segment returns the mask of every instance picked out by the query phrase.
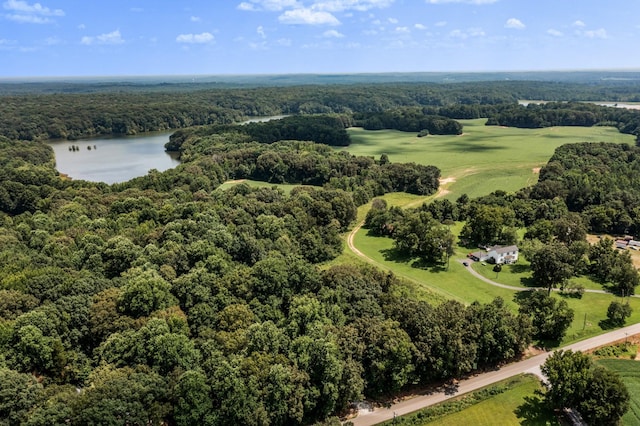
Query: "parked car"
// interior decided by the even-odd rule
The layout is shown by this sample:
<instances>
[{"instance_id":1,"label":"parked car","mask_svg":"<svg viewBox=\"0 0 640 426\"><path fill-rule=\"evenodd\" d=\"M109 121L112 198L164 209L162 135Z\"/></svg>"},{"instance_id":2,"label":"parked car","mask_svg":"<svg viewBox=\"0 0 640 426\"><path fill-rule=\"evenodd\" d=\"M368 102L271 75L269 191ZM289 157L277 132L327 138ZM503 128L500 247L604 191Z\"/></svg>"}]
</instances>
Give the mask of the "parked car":
<instances>
[{"instance_id":1,"label":"parked car","mask_svg":"<svg viewBox=\"0 0 640 426\"><path fill-rule=\"evenodd\" d=\"M469 263L465 261L466 262L462 262L462 264L466 267L470 266L469 265Z\"/></svg>"}]
</instances>

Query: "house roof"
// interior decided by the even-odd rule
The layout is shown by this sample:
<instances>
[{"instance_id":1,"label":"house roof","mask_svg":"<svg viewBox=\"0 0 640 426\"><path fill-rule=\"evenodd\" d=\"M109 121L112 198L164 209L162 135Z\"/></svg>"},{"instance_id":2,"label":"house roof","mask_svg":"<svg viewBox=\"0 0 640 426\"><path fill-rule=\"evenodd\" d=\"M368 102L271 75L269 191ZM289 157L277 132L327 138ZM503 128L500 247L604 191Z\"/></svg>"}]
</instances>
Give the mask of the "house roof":
<instances>
[{"instance_id":1,"label":"house roof","mask_svg":"<svg viewBox=\"0 0 640 426\"><path fill-rule=\"evenodd\" d=\"M519 248L515 245L511 245L509 246L495 246L489 249L489 251L494 251L498 254L502 254L510 252L517 252Z\"/></svg>"}]
</instances>

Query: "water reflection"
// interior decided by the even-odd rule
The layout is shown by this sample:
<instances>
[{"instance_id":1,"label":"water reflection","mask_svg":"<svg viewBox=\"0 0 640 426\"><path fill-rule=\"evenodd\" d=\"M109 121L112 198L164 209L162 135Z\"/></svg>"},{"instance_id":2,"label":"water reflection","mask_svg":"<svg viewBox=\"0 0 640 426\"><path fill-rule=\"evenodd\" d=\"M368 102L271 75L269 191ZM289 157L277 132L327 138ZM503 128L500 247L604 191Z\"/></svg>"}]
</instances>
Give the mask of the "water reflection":
<instances>
[{"instance_id":1,"label":"water reflection","mask_svg":"<svg viewBox=\"0 0 640 426\"><path fill-rule=\"evenodd\" d=\"M175 167L180 163L175 155L165 152L164 146L172 132L163 132L144 135L107 138L100 138L72 141L61 141L49 142L55 153L57 169L60 173L66 174L73 179L110 183L123 182L135 177L146 175L149 170L154 169L162 171Z\"/></svg>"}]
</instances>

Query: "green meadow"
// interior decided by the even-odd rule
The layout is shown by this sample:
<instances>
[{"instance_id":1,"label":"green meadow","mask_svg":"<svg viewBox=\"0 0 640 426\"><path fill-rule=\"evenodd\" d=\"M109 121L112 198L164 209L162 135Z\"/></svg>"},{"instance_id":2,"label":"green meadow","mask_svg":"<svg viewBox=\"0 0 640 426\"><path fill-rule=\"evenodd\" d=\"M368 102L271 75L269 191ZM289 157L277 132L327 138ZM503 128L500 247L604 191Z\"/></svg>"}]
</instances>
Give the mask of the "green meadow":
<instances>
[{"instance_id":1,"label":"green meadow","mask_svg":"<svg viewBox=\"0 0 640 426\"><path fill-rule=\"evenodd\" d=\"M536 170L547 162L556 148L566 143L589 142L597 142L634 143L634 136L621 134L613 127L554 127L539 129L525 129L485 126L486 119L458 120L464 125L463 134L459 136L430 136L418 138L417 134L392 130L368 131L361 128L348 129L352 142L346 150L355 155L373 156L377 158L385 152L391 161L400 163L413 162L438 166L441 170L443 178L452 177L457 180L446 187L452 193L444 196L454 199L464 193L472 197L484 195L498 189L512 192L537 182Z\"/></svg>"},{"instance_id":2,"label":"green meadow","mask_svg":"<svg viewBox=\"0 0 640 426\"><path fill-rule=\"evenodd\" d=\"M271 188L276 187L282 190L285 194L289 194L293 188L297 187L302 185L290 184L276 184L262 181L258 181L246 179L242 179L240 180L228 181L220 185L217 189L225 190L229 189L242 183L246 184L252 187L261 188Z\"/></svg>"},{"instance_id":3,"label":"green meadow","mask_svg":"<svg viewBox=\"0 0 640 426\"><path fill-rule=\"evenodd\" d=\"M464 134L460 136L431 136L419 138L413 133L393 131L368 131L358 128L349 129L353 143L348 149L352 154L378 157L385 152L393 162L414 162L435 165L441 169L443 178L455 178L443 184L444 196L453 200L465 193L474 198L497 190L514 191L537 182L537 169L545 164L559 145L587 141L602 141L634 144L633 136L620 134L614 127L555 127L543 129L522 129L484 126L485 119L477 120L461 120L464 126ZM493 286L474 277L460 262L469 253L467 248L457 247L448 269L418 267L412 259L402 259L394 255L392 239L368 235L367 230L361 228L354 237L354 245L368 258L367 262L391 271L411 283L413 295L434 302L451 298L466 303L477 301L486 303L497 297L502 297L511 309L518 309L514 299L516 291ZM615 296L608 294L586 293L580 298L562 296L576 313L562 345L603 333L600 322L605 319L608 306ZM497 277L489 265L476 264L471 266L481 274L500 283L525 289L531 274L527 260L523 258L516 265L506 267ZM415 207L435 196L422 197L405 194L388 194L383 197L390 206ZM631 298L633 313L628 323L640 322L640 299ZM601 286L581 276L571 281L588 289L601 289ZM333 262L353 262L356 256L347 248L344 255ZM370 205L359 207L358 224L363 220ZM457 236L463 224L459 223L452 226L452 232Z\"/></svg>"},{"instance_id":4,"label":"green meadow","mask_svg":"<svg viewBox=\"0 0 640 426\"><path fill-rule=\"evenodd\" d=\"M627 387L631 396L630 407L628 411L622 418L621 424L627 426L636 426L640 425L640 363L636 360L612 359L603 359L596 362L608 369L618 373Z\"/></svg>"}]
</instances>

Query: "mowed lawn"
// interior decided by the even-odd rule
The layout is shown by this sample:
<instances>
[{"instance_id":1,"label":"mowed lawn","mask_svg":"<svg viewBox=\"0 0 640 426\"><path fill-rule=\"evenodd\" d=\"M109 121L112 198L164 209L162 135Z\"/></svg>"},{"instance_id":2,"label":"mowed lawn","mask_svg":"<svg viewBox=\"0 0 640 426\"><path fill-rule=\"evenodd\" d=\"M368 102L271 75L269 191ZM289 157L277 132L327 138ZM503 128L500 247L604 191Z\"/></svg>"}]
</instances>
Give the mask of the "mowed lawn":
<instances>
[{"instance_id":1,"label":"mowed lawn","mask_svg":"<svg viewBox=\"0 0 640 426\"><path fill-rule=\"evenodd\" d=\"M640 361L634 360L612 359L603 359L596 362L609 369L618 373L627 387L631 396L631 402L629 411L622 418L622 425L627 426L633 426L640 425Z\"/></svg>"},{"instance_id":2,"label":"mowed lawn","mask_svg":"<svg viewBox=\"0 0 640 426\"><path fill-rule=\"evenodd\" d=\"M424 295L430 290L447 299L454 299L467 304L477 301L487 303L498 297L503 297L507 306L515 312L518 308L515 298L517 291L497 287L480 280L471 274L460 262L466 255L466 249L456 248L456 254L451 258L449 269L422 267L411 260L394 257L393 240L389 238L370 236L367 229L360 229L354 239L354 245L376 265L412 282L418 287L424 287ZM560 345L567 344L606 332L601 326L601 321L606 320L608 306L613 300L622 301L619 297L609 294L585 293L581 298L567 297L554 293L554 296L565 300L574 311L574 319ZM632 316L627 320L628 324L640 322L640 298L629 298L632 309ZM499 281L509 284L518 285L514 280L508 279L510 271L506 268L499 275ZM523 260L522 269L513 273L519 278L530 276L527 262ZM595 283L589 282L586 288L599 288ZM495 274L485 273L488 277L495 278ZM587 282L587 278L579 278L579 282ZM492 268L489 264L484 268ZM455 234L458 230L451 229ZM483 268L479 265L475 268Z\"/></svg>"},{"instance_id":3,"label":"mowed lawn","mask_svg":"<svg viewBox=\"0 0 640 426\"><path fill-rule=\"evenodd\" d=\"M351 146L343 149L355 155L373 156L377 158L385 152L391 161L401 163L411 162L434 165L441 169L443 178L453 177L457 180L446 187L451 193L444 197L454 199L466 192L471 198L487 194L498 189L513 192L537 182L537 169L547 163L556 148L566 143L589 142L609 142L634 144L634 136L620 134L617 129L610 127L555 127L539 129L523 129L494 126L485 126L486 119L460 120L464 127L462 136L430 136L418 138L416 133L403 132L392 130L368 131L361 128L352 128L348 130L352 140Z\"/></svg>"},{"instance_id":4,"label":"mowed lawn","mask_svg":"<svg viewBox=\"0 0 640 426\"><path fill-rule=\"evenodd\" d=\"M435 426L453 426L466 425L481 426L534 424L559 425L552 413L545 412L539 413L533 418L526 418L525 414L517 415L522 411L527 412L521 409L525 404L525 398L533 396L535 391L542 388L539 379L533 375L518 377L514 385L510 386L509 390L457 413L451 414L432 422L424 423L424 425Z\"/></svg>"}]
</instances>

